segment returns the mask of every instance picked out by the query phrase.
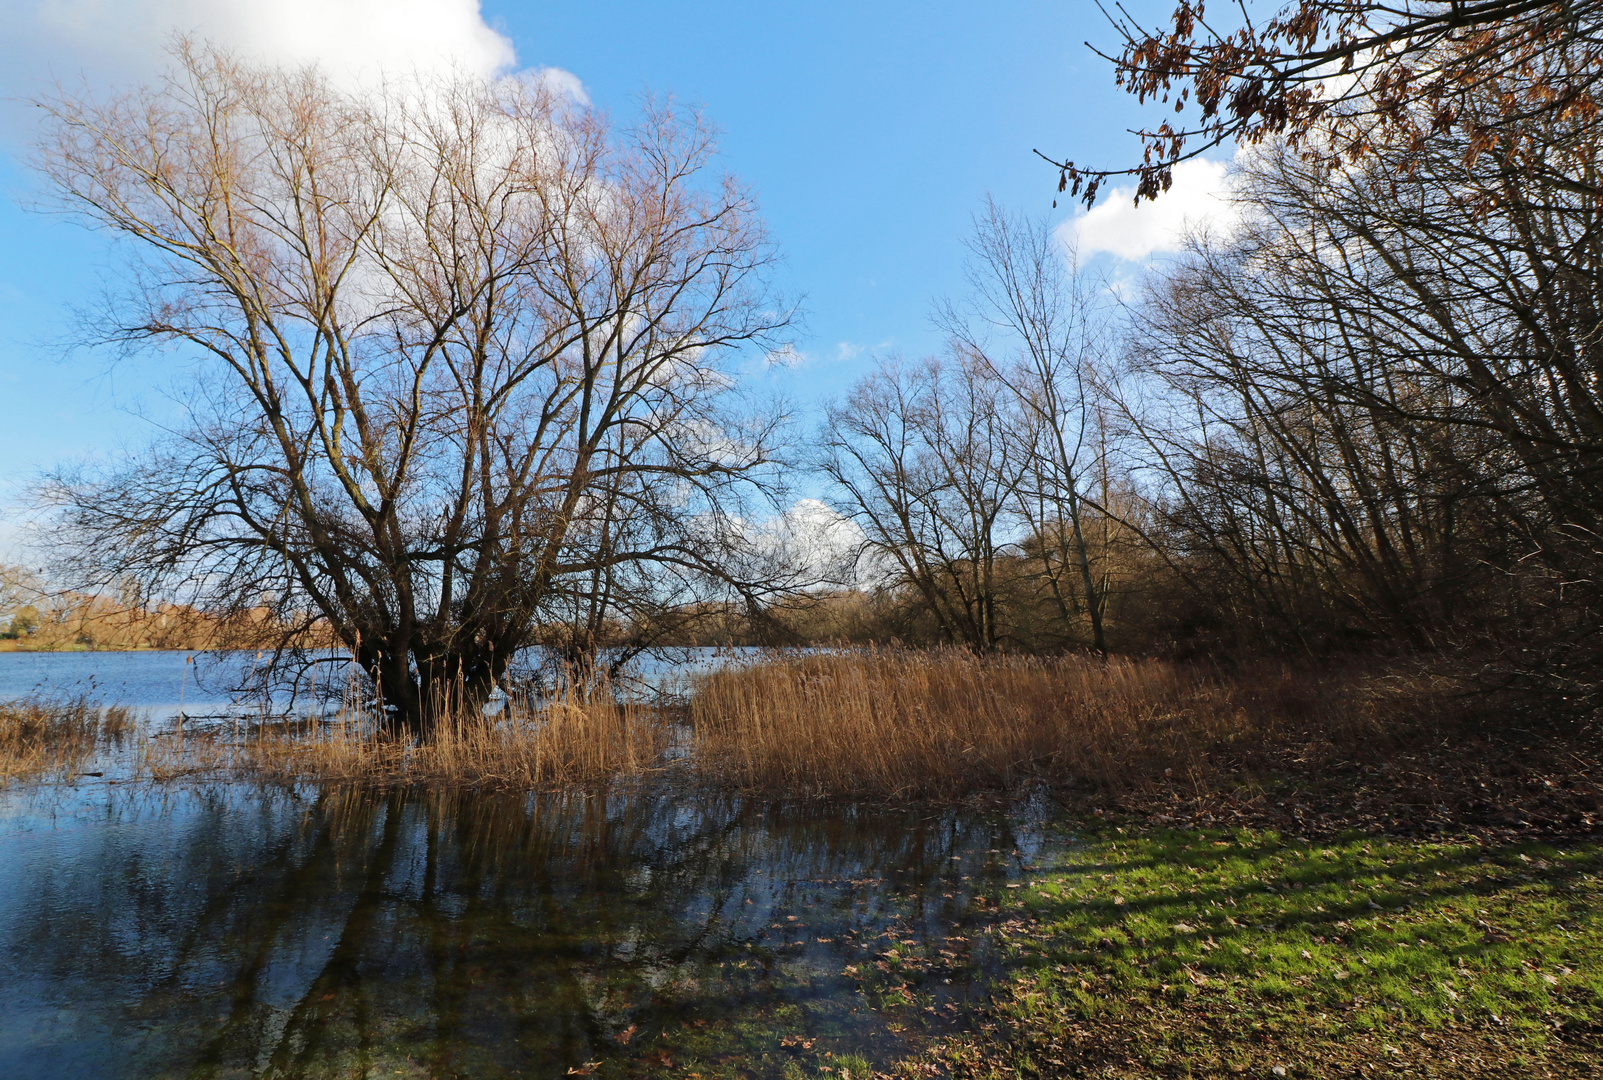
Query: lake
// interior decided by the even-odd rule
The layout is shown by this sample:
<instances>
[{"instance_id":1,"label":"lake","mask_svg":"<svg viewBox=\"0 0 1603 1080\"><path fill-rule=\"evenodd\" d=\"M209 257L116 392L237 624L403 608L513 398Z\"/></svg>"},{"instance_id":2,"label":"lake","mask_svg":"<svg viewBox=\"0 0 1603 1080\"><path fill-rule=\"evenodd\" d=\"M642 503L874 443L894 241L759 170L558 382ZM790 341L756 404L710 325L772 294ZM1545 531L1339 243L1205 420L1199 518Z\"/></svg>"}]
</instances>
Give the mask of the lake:
<instances>
[{"instance_id":1,"label":"lake","mask_svg":"<svg viewBox=\"0 0 1603 1080\"><path fill-rule=\"evenodd\" d=\"M230 689L255 661L254 653L214 654L180 651L80 652L0 652L0 701L32 696L53 699L84 697L106 704L119 704L164 714L179 709L222 711L234 701Z\"/></svg>"},{"instance_id":2,"label":"lake","mask_svg":"<svg viewBox=\"0 0 1603 1080\"><path fill-rule=\"evenodd\" d=\"M191 716L220 715L237 707L255 711L260 704L248 701L237 705L234 691L263 660L254 652L145 651L0 652L0 701L32 697L59 699L83 697L105 704L127 705L152 718L169 718L181 711ZM669 689L688 674L763 652L755 649L686 648L640 658L632 667L633 676L646 686ZM330 691L337 698L346 674L342 665L325 665L315 678L303 681L298 698L279 693L273 704L277 708L301 710L318 707ZM525 668L539 663L538 648L519 655Z\"/></svg>"},{"instance_id":3,"label":"lake","mask_svg":"<svg viewBox=\"0 0 1603 1080\"><path fill-rule=\"evenodd\" d=\"M997 958L992 931L1007 900L1038 864L1050 819L1039 806L1012 814L776 803L697 789L670 778L547 794L260 786L227 782L165 788L100 779L0 792L0 1076L11 1078L323 1077L812 1076L888 1064L939 1032L963 1003L982 996ZM183 653L0 654L0 694L28 684L150 707L193 702Z\"/></svg>"}]
</instances>

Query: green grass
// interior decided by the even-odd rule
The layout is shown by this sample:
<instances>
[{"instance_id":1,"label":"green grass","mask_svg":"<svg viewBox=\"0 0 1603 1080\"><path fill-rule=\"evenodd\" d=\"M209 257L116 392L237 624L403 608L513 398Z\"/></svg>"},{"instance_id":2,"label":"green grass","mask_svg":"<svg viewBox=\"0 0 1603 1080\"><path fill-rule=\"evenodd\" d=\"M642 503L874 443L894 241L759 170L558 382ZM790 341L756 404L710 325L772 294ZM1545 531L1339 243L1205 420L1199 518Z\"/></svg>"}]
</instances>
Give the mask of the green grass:
<instances>
[{"instance_id":1,"label":"green grass","mask_svg":"<svg viewBox=\"0 0 1603 1080\"><path fill-rule=\"evenodd\" d=\"M1553 1065L1565 1076L1591 1067L1603 1004L1603 852L1598 845L1501 847L1360 837L1324 844L1289 841L1273 833L1109 832L1061 850L1051 866L1011 895L1009 915L996 928L1005 968L995 1003L970 1035L945 1042L940 1058L967 1075L1221 1075L1343 1075L1374 1067L1424 1065L1443 1075L1529 1075Z\"/></svg>"}]
</instances>

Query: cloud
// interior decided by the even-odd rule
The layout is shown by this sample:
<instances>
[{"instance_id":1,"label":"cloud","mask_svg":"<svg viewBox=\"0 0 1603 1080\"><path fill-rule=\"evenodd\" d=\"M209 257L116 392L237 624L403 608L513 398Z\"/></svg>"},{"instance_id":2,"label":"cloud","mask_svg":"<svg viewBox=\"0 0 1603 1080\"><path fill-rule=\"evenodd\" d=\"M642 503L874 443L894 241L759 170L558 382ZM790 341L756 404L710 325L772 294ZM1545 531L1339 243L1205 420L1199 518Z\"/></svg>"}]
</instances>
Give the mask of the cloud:
<instances>
[{"instance_id":1,"label":"cloud","mask_svg":"<svg viewBox=\"0 0 1603 1080\"><path fill-rule=\"evenodd\" d=\"M768 369L776 368L794 370L817 364L835 365L852 363L870 351L870 346L850 341L839 341L831 348L821 352L803 351L788 343L765 353L763 357L763 366ZM887 340L875 348L884 349L892 343Z\"/></svg>"},{"instance_id":2,"label":"cloud","mask_svg":"<svg viewBox=\"0 0 1603 1080\"><path fill-rule=\"evenodd\" d=\"M781 514L764 523L760 530L760 544L769 551L784 558L791 566L801 571L804 579L813 582L842 582L850 577L852 564L863 538L861 527L816 498L800 498Z\"/></svg>"},{"instance_id":3,"label":"cloud","mask_svg":"<svg viewBox=\"0 0 1603 1080\"><path fill-rule=\"evenodd\" d=\"M855 360L866 352L866 347L860 344L848 341L841 341L836 344L832 359L838 363L847 363Z\"/></svg>"},{"instance_id":4,"label":"cloud","mask_svg":"<svg viewBox=\"0 0 1603 1080\"><path fill-rule=\"evenodd\" d=\"M1194 159L1175 166L1172 187L1154 201L1133 205L1134 187L1113 187L1096 206L1060 226L1083 259L1101 251L1132 262L1146 259L1155 253L1176 251L1187 229L1201 227L1226 236L1238 222L1238 210L1230 200L1231 183L1226 162Z\"/></svg>"},{"instance_id":5,"label":"cloud","mask_svg":"<svg viewBox=\"0 0 1603 1080\"><path fill-rule=\"evenodd\" d=\"M484 21L478 0L0 0L8 41L0 49L7 92L31 95L52 75L70 84L82 73L93 83L148 78L167 66L166 49L175 34L187 34L262 61L294 65L316 63L341 82L366 79L382 71L492 75L511 70L516 58L512 42ZM582 94L577 79L565 72L551 72L556 85Z\"/></svg>"},{"instance_id":6,"label":"cloud","mask_svg":"<svg viewBox=\"0 0 1603 1080\"><path fill-rule=\"evenodd\" d=\"M531 73L531 77L543 85L546 89L555 94L565 96L581 105L590 105L591 101L578 76L561 68L543 67Z\"/></svg>"}]
</instances>

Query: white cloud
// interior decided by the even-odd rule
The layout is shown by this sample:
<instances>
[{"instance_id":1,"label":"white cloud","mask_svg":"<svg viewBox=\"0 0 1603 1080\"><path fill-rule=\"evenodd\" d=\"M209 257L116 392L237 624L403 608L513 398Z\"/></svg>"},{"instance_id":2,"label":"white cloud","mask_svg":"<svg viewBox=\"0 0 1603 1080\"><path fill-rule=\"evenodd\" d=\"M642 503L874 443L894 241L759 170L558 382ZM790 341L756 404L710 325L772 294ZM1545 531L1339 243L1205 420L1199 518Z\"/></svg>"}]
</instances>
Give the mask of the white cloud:
<instances>
[{"instance_id":1,"label":"white cloud","mask_svg":"<svg viewBox=\"0 0 1603 1080\"><path fill-rule=\"evenodd\" d=\"M1133 205L1134 187L1111 188L1096 206L1061 225L1083 258L1101 251L1131 261L1145 260L1155 253L1175 251L1187 230L1200 227L1225 236L1235 227L1239 212L1230 199L1231 183L1227 163L1199 158L1184 162L1174 167L1172 187L1153 201Z\"/></svg>"},{"instance_id":2,"label":"white cloud","mask_svg":"<svg viewBox=\"0 0 1603 1080\"><path fill-rule=\"evenodd\" d=\"M338 76L371 74L381 69L460 70L486 75L509 67L516 60L511 42L484 22L477 0L9 0L8 23L52 52L57 65L65 61L93 72L107 65L141 74L163 64L163 50L174 33L188 34L260 59L289 64L319 63Z\"/></svg>"},{"instance_id":3,"label":"white cloud","mask_svg":"<svg viewBox=\"0 0 1603 1080\"><path fill-rule=\"evenodd\" d=\"M786 343L777 348L766 352L763 358L766 366L790 369L801 367L810 359L808 354L798 349L791 343Z\"/></svg>"},{"instance_id":4,"label":"white cloud","mask_svg":"<svg viewBox=\"0 0 1603 1080\"><path fill-rule=\"evenodd\" d=\"M554 94L565 96L582 105L588 106L591 102L578 76L561 68L545 67L533 72L532 76Z\"/></svg>"},{"instance_id":5,"label":"white cloud","mask_svg":"<svg viewBox=\"0 0 1603 1080\"><path fill-rule=\"evenodd\" d=\"M368 82L380 73L495 75L511 71L517 61L512 41L484 21L478 0L0 0L0 18L8 31L0 43L0 93L21 98L36 96L57 79L71 88L85 78L92 87L151 78L169 66L168 49L175 35L187 35L262 62L291 65L316 64L340 83ZM587 101L578 77L558 68L525 73L583 103Z\"/></svg>"},{"instance_id":6,"label":"white cloud","mask_svg":"<svg viewBox=\"0 0 1603 1080\"><path fill-rule=\"evenodd\" d=\"M860 526L817 499L801 498L785 511L761 525L759 544L771 553L783 555L790 565L802 571L805 579L816 582L840 582L849 576L851 564L862 542L863 536Z\"/></svg>"}]
</instances>

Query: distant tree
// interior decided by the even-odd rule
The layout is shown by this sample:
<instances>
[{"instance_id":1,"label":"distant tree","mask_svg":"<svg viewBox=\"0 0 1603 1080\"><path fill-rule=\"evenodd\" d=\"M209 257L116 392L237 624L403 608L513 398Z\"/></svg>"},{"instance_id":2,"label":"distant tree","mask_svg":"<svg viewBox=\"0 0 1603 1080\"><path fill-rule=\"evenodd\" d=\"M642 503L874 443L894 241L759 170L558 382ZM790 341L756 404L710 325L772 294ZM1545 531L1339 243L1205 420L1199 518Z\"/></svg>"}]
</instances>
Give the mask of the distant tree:
<instances>
[{"instance_id":1,"label":"distant tree","mask_svg":"<svg viewBox=\"0 0 1603 1080\"><path fill-rule=\"evenodd\" d=\"M820 469L835 489L838 510L859 525L863 538L861 565L865 578L916 596L940 639L982 652L997 648L1003 640L1001 567L1011 540L1011 516L1024 465L1010 430L1029 420L1010 410L1006 393L983 364L968 356L951 361L889 362L857 384L846 399L831 406L820 436Z\"/></svg>"},{"instance_id":2,"label":"distant tree","mask_svg":"<svg viewBox=\"0 0 1603 1080\"><path fill-rule=\"evenodd\" d=\"M36 574L24 567L9 565L0 565L0 618L10 619L13 638L37 624L38 612L34 605L41 601L45 594L44 585ZM25 611L30 612L26 628L19 629L16 621Z\"/></svg>"},{"instance_id":3,"label":"distant tree","mask_svg":"<svg viewBox=\"0 0 1603 1080\"><path fill-rule=\"evenodd\" d=\"M17 639L29 636L37 629L40 623L40 614L37 608L31 605L25 605L16 609L11 617L6 635L9 639Z\"/></svg>"},{"instance_id":4,"label":"distant tree","mask_svg":"<svg viewBox=\"0 0 1603 1080\"><path fill-rule=\"evenodd\" d=\"M1071 636L1084 615L1093 649L1106 656L1108 649L1104 621L1107 604L1106 537L1091 537L1091 519L1106 524L1106 516L1094 512L1097 479L1106 479L1106 455L1093 394L1101 325L1069 251L1054 234L1047 221L1016 216L988 199L969 239L968 293L962 300L945 302L937 307L937 320L959 351L995 385L1020 422L1008 427L1020 473L1008 506L1013 519L1023 525L1031 541L1025 547L1057 618L1060 635Z\"/></svg>"},{"instance_id":5,"label":"distant tree","mask_svg":"<svg viewBox=\"0 0 1603 1080\"><path fill-rule=\"evenodd\" d=\"M643 603L659 599L641 580L760 596L782 585L748 532L772 464L776 414L750 405L725 366L733 349L768 342L790 317L767 284L773 252L749 195L727 177L711 176L714 137L699 117L654 105L627 131L532 81L393 82L376 94L343 93L314 71L261 68L188 44L161 85L106 100L51 98L36 162L59 196L58 208L118 236L137 257L126 288L106 309L106 339L129 347L176 346L197 365L186 425L112 468L60 475L52 490L62 510L65 574L103 588L134 581L140 596L182 598L285 645L316 626L352 653L395 720L425 733L444 705L484 702L515 655L599 576L629 581Z\"/></svg>"}]
</instances>

